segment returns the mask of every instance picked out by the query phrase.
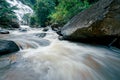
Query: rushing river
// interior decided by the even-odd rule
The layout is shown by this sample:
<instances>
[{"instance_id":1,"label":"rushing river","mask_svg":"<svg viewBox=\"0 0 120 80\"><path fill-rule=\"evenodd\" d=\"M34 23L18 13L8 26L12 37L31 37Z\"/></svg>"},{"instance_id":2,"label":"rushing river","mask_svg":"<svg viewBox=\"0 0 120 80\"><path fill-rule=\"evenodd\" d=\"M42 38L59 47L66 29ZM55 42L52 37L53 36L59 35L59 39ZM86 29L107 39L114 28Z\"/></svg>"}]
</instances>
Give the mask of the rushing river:
<instances>
[{"instance_id":1,"label":"rushing river","mask_svg":"<svg viewBox=\"0 0 120 80\"><path fill-rule=\"evenodd\" d=\"M58 40L58 36L55 32L50 29L46 32L42 31L42 28L32 29L26 26L22 26L28 28L28 31L24 30L16 30L10 31L10 34L2 35L0 35L0 39L4 39L11 40L15 41L20 48L21 49L19 52L0 57L0 80L120 80L120 51L119 49L115 49L109 48L102 46L93 46L80 43L75 43L67 41L62 41ZM7 2L11 4L11 6L15 6L19 9L14 11L21 25L22 23L27 24L27 23L23 18L24 15L30 13L28 14L33 14L33 10L28 6L24 4L18 0L6 0Z\"/></svg>"},{"instance_id":2,"label":"rushing river","mask_svg":"<svg viewBox=\"0 0 120 80\"><path fill-rule=\"evenodd\" d=\"M11 33L7 35L0 35L0 38L3 39L12 40L16 42L19 46L21 50L15 54L12 54L0 57L0 80L120 80L120 50L114 49L116 50L112 49L102 46L95 46L87 45L80 43L75 43L67 41L62 41L58 40L58 36L55 32L50 29L46 32L42 31L42 29L30 29L26 32L20 32L19 30L11 31Z\"/></svg>"}]
</instances>

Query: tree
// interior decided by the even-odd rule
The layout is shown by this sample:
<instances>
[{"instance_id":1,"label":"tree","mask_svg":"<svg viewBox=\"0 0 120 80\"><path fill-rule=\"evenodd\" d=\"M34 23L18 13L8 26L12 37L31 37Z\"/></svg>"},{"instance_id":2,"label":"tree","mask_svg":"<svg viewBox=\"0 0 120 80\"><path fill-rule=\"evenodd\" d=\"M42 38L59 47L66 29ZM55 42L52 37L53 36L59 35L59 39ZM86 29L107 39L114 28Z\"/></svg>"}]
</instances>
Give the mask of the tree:
<instances>
[{"instance_id":1,"label":"tree","mask_svg":"<svg viewBox=\"0 0 120 80\"><path fill-rule=\"evenodd\" d=\"M0 25L3 26L1 25L6 26L10 26L11 21L15 20L16 19L18 18L16 17L15 14L13 10L17 9L16 8L15 6L11 7L9 6L11 5L4 0L1 0L0 3Z\"/></svg>"},{"instance_id":2,"label":"tree","mask_svg":"<svg viewBox=\"0 0 120 80\"><path fill-rule=\"evenodd\" d=\"M55 12L52 13L52 15L51 13L49 17L51 18L51 22L54 23L64 24L75 15L79 12L87 8L88 6L89 8L89 2L88 4L87 0L83 1L83 2L79 0L60 0L59 3L55 8Z\"/></svg>"},{"instance_id":3,"label":"tree","mask_svg":"<svg viewBox=\"0 0 120 80\"><path fill-rule=\"evenodd\" d=\"M41 25L42 26L46 26L48 24L52 24L57 23L57 24L62 26L63 25L68 21L75 15L77 14L83 10L87 8L91 5L90 2L90 0L36 0L36 5L34 7L35 12L35 16L31 17L34 18L35 18L36 15L36 19L33 20L37 22L36 23ZM91 0L94 1L98 1L96 0Z\"/></svg>"},{"instance_id":4,"label":"tree","mask_svg":"<svg viewBox=\"0 0 120 80\"><path fill-rule=\"evenodd\" d=\"M37 18L37 22L42 26L46 26L46 24L48 21L49 20L48 15L54 10L55 4L52 0L37 0L37 2L35 6L35 12L37 17L35 18Z\"/></svg>"}]
</instances>

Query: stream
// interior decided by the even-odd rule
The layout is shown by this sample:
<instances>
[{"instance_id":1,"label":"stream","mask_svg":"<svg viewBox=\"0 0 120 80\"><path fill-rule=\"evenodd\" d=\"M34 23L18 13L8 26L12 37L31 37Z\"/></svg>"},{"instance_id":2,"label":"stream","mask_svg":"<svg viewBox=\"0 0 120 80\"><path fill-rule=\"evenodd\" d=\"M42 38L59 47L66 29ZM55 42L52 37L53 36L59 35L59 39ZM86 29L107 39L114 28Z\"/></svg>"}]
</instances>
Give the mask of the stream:
<instances>
[{"instance_id":1,"label":"stream","mask_svg":"<svg viewBox=\"0 0 120 80\"><path fill-rule=\"evenodd\" d=\"M28 28L28 30L29 31L23 32L19 30L11 30L9 34L0 35L0 38L15 41L19 46L21 50L19 52L7 55L0 57L0 80L119 80L120 78L120 50L118 49L111 49L104 46L93 46L85 44L79 43L75 43L67 41L61 41L58 39L58 35L53 31L50 29L46 32L44 32L42 28Z\"/></svg>"},{"instance_id":2,"label":"stream","mask_svg":"<svg viewBox=\"0 0 120 80\"><path fill-rule=\"evenodd\" d=\"M25 26L21 25L22 28L26 28L28 30L18 30L20 29L14 30L9 30L11 34L0 34L0 39L8 40L12 40L13 41L20 47L20 51L15 53L3 56L0 57L0 80L120 80L120 50L116 48L109 48L104 46L90 45L86 44L78 43L62 40L62 41L58 39L58 35L53 31L52 32L50 26L48 31L43 31L43 28L30 28L29 26ZM23 16L26 14L31 14L31 16L34 12L30 7L24 4L18 0L6 0L11 6L15 6L19 9L14 11L18 19L20 24L28 24L27 21L23 20Z\"/></svg>"}]
</instances>

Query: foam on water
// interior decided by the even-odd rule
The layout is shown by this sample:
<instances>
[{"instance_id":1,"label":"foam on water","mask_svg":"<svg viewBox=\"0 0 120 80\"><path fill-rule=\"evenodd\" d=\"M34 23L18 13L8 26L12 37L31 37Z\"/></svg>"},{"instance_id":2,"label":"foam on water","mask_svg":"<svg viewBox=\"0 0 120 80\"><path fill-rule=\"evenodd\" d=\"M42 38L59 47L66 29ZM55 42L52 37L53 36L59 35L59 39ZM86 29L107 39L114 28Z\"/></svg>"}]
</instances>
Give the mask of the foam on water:
<instances>
[{"instance_id":1,"label":"foam on water","mask_svg":"<svg viewBox=\"0 0 120 80\"><path fill-rule=\"evenodd\" d=\"M19 30L11 31L10 30L10 34L4 35L0 34L0 38L15 41L20 48L21 50L15 54L12 54L0 57L0 80L120 80L120 50L114 50L118 52L115 52L107 47L101 46L93 46L79 43L75 43L67 41L62 41L58 40L58 36L55 32L50 29L46 32L44 32L42 28L32 29L28 27L30 26L26 26L22 25L22 27L28 30L24 32ZM23 21L22 18L24 14L28 13L32 13L32 10L27 6L23 4L18 0L7 0L12 6L16 5L20 9L15 11L20 21ZM43 35L44 33L44 36L40 36Z\"/></svg>"},{"instance_id":2,"label":"foam on water","mask_svg":"<svg viewBox=\"0 0 120 80\"><path fill-rule=\"evenodd\" d=\"M59 41L57 38L58 36L54 31L50 30L47 32L46 33L47 35L43 38L41 38L33 34L39 33L43 33L42 29L30 29L32 30L25 33L15 35L13 31L11 38L9 35L6 39L10 40L14 40L17 44L18 42L23 48L21 51L14 55L17 58L15 59L11 59L10 57L10 62L14 63L15 64L6 65L8 66L2 68L2 70L0 70L0 80L46 80L119 80L120 78L120 68L119 70L120 64L120 54L117 53L113 51L108 48L101 46L92 46L79 43L74 43L67 41ZM43 46L40 44L38 43L47 43L48 40L50 43L49 45ZM118 52L120 52L119 49ZM8 62L5 63L8 64ZM27 47L24 46L26 45ZM34 46L36 45L37 47Z\"/></svg>"}]
</instances>

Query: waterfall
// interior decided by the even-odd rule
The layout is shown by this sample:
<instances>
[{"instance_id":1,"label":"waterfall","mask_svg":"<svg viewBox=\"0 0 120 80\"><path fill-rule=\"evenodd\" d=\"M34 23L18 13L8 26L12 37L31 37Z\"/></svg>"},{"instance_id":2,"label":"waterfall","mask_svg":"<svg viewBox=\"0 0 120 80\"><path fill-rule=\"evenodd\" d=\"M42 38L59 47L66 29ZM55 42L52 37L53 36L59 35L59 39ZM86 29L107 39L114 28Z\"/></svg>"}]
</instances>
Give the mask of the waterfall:
<instances>
[{"instance_id":1,"label":"waterfall","mask_svg":"<svg viewBox=\"0 0 120 80\"><path fill-rule=\"evenodd\" d=\"M10 3L11 6L15 6L19 9L18 10L14 10L14 12L15 12L20 24L28 24L27 21L28 20L23 19L26 14L32 15L33 14L33 10L28 6L22 3L21 1L17 0L5 0L9 3Z\"/></svg>"}]
</instances>

